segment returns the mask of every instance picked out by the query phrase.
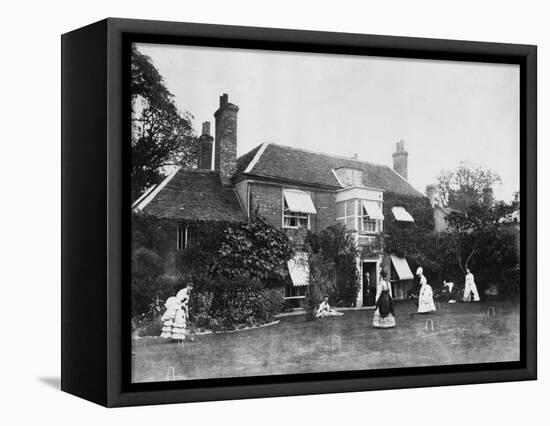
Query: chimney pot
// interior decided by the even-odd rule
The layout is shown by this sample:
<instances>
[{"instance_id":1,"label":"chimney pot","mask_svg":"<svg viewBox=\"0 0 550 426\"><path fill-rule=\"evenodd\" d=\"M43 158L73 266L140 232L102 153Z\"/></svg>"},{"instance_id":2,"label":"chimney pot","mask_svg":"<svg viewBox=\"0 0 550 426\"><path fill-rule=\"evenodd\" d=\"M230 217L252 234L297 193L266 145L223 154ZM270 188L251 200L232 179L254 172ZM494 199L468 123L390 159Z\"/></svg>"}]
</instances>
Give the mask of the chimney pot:
<instances>
[{"instance_id":1,"label":"chimney pot","mask_svg":"<svg viewBox=\"0 0 550 426\"><path fill-rule=\"evenodd\" d=\"M396 144L396 151L392 154L393 160L393 169L403 177L408 180L408 152L404 148L404 142L401 138Z\"/></svg>"},{"instance_id":2,"label":"chimney pot","mask_svg":"<svg viewBox=\"0 0 550 426\"><path fill-rule=\"evenodd\" d=\"M211 122L207 121L202 123L202 133L199 139L199 154L198 169L211 170L212 168L213 144L214 140L210 133L210 123Z\"/></svg>"},{"instance_id":3,"label":"chimney pot","mask_svg":"<svg viewBox=\"0 0 550 426\"><path fill-rule=\"evenodd\" d=\"M211 125L210 121L206 121L202 123L202 135L210 136L211 135L210 131L211 127Z\"/></svg>"},{"instance_id":4,"label":"chimney pot","mask_svg":"<svg viewBox=\"0 0 550 426\"><path fill-rule=\"evenodd\" d=\"M224 93L221 97L220 95L220 109L228 103L228 94Z\"/></svg>"}]
</instances>

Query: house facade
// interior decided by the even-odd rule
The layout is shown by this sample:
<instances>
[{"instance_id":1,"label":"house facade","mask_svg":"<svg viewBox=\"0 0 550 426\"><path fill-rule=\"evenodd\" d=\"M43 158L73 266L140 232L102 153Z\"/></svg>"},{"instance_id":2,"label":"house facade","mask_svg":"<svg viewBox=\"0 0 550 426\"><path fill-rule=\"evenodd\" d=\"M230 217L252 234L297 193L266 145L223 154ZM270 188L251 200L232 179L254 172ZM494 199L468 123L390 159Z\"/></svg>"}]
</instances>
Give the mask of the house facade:
<instances>
[{"instance_id":1,"label":"house facade","mask_svg":"<svg viewBox=\"0 0 550 426\"><path fill-rule=\"evenodd\" d=\"M384 229L384 221L415 222L404 207L394 206L389 214L384 215L384 193L389 192L415 197L425 197L408 182L408 154L402 141L397 142L393 158L393 167L350 158L331 155L270 143L263 143L237 159L237 119L239 108L229 102L228 94L220 96L219 108L215 113L215 136L210 136L210 122L205 122L199 139L200 147L198 170L177 169L157 187L150 190L133 204L133 211L182 220L246 220L259 214L271 225L283 230L299 249L295 259L288 262L291 281L285 288L285 298L298 300L304 297L308 274L304 269L304 253L299 250L308 232L318 232L330 225L341 223L353 231L359 249L370 245ZM357 265L361 286L357 299L357 306L374 305L373 290L378 279L383 255L374 254L367 258L357 258ZM395 298L405 298L412 285L413 276L406 259L391 255L392 286ZM175 234L175 248L185 248L189 230L179 227Z\"/></svg>"}]
</instances>

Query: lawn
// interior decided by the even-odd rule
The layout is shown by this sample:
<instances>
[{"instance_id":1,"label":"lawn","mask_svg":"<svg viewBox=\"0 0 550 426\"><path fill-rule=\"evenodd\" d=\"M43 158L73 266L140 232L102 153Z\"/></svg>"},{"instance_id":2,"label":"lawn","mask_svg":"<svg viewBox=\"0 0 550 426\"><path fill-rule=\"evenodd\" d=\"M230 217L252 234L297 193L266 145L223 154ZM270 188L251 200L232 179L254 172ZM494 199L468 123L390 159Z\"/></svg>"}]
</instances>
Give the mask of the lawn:
<instances>
[{"instance_id":1,"label":"lawn","mask_svg":"<svg viewBox=\"0 0 550 426\"><path fill-rule=\"evenodd\" d=\"M139 382L298 373L363 369L510 361L519 360L519 305L515 300L496 300L488 302L447 304L441 303L438 312L428 315L418 315L410 302L396 303L396 329L375 329L371 326L373 310L346 311L344 316L306 322L304 315L283 317L278 324L267 327L237 332L196 336L192 342L186 341L183 346L158 338L145 338L133 340L132 355L133 382ZM434 330L426 332L427 319L432 319Z\"/></svg>"}]
</instances>

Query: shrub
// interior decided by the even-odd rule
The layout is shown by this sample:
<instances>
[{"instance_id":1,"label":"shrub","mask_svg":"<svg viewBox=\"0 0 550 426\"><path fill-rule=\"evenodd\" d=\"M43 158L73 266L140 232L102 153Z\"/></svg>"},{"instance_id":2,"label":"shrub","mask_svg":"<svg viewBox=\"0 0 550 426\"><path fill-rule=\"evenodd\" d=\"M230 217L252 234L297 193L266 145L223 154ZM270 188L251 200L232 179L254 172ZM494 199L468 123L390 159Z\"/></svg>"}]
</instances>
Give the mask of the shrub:
<instances>
[{"instance_id":1,"label":"shrub","mask_svg":"<svg viewBox=\"0 0 550 426\"><path fill-rule=\"evenodd\" d=\"M255 314L256 318L262 318L267 322L271 322L274 318L275 315L281 312L283 308L284 300L282 293L276 289L263 289L260 293L258 300L258 304L255 310Z\"/></svg>"},{"instance_id":2,"label":"shrub","mask_svg":"<svg viewBox=\"0 0 550 426\"><path fill-rule=\"evenodd\" d=\"M211 328L211 319L210 312L213 296L211 292L192 291L189 303L189 320L195 327L203 329Z\"/></svg>"},{"instance_id":3,"label":"shrub","mask_svg":"<svg viewBox=\"0 0 550 426\"><path fill-rule=\"evenodd\" d=\"M242 277L261 280L265 282L284 278L287 272L285 263L292 257L293 249L291 242L285 233L265 222L261 217L257 216L249 222L242 224L227 227L223 234L223 240L219 249L214 253L212 265L210 272L215 276L231 278Z\"/></svg>"},{"instance_id":4,"label":"shrub","mask_svg":"<svg viewBox=\"0 0 550 426\"><path fill-rule=\"evenodd\" d=\"M160 257L154 251L141 247L132 252L131 269L132 267L132 312L133 316L138 317L145 315L158 303L156 291L157 287L157 278L162 269Z\"/></svg>"},{"instance_id":5,"label":"shrub","mask_svg":"<svg viewBox=\"0 0 550 426\"><path fill-rule=\"evenodd\" d=\"M136 332L139 337L158 336L162 333L163 324L159 316L154 318L144 318L140 320L134 322L134 327Z\"/></svg>"},{"instance_id":6,"label":"shrub","mask_svg":"<svg viewBox=\"0 0 550 426\"><path fill-rule=\"evenodd\" d=\"M335 289L334 264L331 262L325 260L321 254L316 254L312 253L309 257L310 280L306 292L304 303L304 307L306 311L306 320L314 320L316 312L325 295L329 295L329 303L335 303L334 299ZM331 295L333 300L331 302Z\"/></svg>"},{"instance_id":7,"label":"shrub","mask_svg":"<svg viewBox=\"0 0 550 426\"><path fill-rule=\"evenodd\" d=\"M306 243L313 254L321 255L322 262L333 266L335 280L335 284L328 294L332 304L338 303L343 306L351 306L355 304L360 287L360 282L355 260L358 256L358 251L353 233L342 224L338 224L327 227L317 234L309 233L306 239Z\"/></svg>"},{"instance_id":8,"label":"shrub","mask_svg":"<svg viewBox=\"0 0 550 426\"><path fill-rule=\"evenodd\" d=\"M275 315L281 311L283 306L283 297L280 291L275 289L264 289L259 281L241 278L218 280L212 286L212 297L210 303L209 311L203 310L201 315L196 317L214 329L232 330L244 326L251 326L272 321Z\"/></svg>"},{"instance_id":9,"label":"shrub","mask_svg":"<svg viewBox=\"0 0 550 426\"><path fill-rule=\"evenodd\" d=\"M165 300L174 295L191 279L196 285L190 300L190 323L200 328L229 329L271 320L275 314L281 311L283 302L281 294L277 291L287 273L286 262L293 254L293 247L286 234L268 224L261 217L256 217L249 222L237 224L203 222L199 224L188 224L136 214L132 219L133 246L137 247L132 253L132 315L136 321L162 316ZM173 238L175 226L196 226L200 231L193 240L193 247L175 252L173 247L167 244L168 238Z\"/></svg>"}]
</instances>

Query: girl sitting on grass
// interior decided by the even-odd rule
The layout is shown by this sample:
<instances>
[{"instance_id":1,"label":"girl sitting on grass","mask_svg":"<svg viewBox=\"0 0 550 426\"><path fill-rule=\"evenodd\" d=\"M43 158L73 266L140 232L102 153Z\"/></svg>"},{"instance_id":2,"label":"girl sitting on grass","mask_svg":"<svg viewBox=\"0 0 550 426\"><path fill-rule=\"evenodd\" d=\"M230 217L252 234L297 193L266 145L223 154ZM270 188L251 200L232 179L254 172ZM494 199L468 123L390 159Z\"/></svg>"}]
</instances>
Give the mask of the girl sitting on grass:
<instances>
[{"instance_id":1,"label":"girl sitting on grass","mask_svg":"<svg viewBox=\"0 0 550 426\"><path fill-rule=\"evenodd\" d=\"M317 313L316 317L321 318L329 316L341 316L344 314L333 309L331 308L328 302L329 299L328 296L325 296L323 301L320 305L317 312Z\"/></svg>"}]
</instances>

